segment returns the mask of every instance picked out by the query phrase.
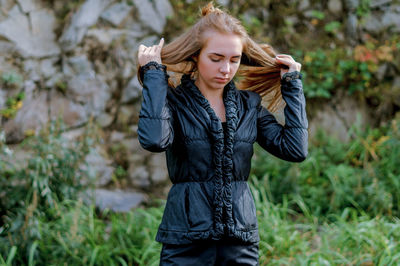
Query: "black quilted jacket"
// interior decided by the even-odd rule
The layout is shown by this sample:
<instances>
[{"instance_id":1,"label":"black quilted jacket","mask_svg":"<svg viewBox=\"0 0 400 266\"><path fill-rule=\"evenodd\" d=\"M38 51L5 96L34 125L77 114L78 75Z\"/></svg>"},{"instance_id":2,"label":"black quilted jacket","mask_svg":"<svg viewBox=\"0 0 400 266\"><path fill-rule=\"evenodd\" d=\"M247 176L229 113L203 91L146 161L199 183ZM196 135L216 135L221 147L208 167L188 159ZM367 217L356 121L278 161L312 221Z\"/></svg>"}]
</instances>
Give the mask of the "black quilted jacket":
<instances>
[{"instance_id":1,"label":"black quilted jacket","mask_svg":"<svg viewBox=\"0 0 400 266\"><path fill-rule=\"evenodd\" d=\"M199 240L237 239L245 243L259 242L258 228L254 201L247 182L250 170L254 142L258 142L265 150L284 160L296 162L303 161L307 155L308 137L304 95L302 89L301 74L297 72L284 74L281 84L282 95L287 104L284 111L285 117L285 126L281 126L270 113L260 104L261 98L257 93L236 89L233 80L225 86L223 98L226 111L227 128L225 134L221 123L208 102L195 85L188 75L184 75L179 86L174 89L168 87L165 67L152 63L153 69L144 68L143 85L143 98L138 129L139 140L143 148L153 152L166 151L167 164L170 179L173 185L169 193L163 217L156 238L159 242L171 244L184 244Z\"/></svg>"}]
</instances>

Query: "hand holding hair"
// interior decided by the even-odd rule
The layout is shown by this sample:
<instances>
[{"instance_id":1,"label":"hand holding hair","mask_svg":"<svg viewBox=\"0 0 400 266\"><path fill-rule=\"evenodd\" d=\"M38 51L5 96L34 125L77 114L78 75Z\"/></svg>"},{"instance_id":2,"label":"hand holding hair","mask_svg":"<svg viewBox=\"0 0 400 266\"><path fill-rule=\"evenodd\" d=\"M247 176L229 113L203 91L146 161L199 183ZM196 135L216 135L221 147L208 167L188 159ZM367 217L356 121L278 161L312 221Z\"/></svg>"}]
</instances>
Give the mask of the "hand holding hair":
<instances>
[{"instance_id":1,"label":"hand holding hair","mask_svg":"<svg viewBox=\"0 0 400 266\"><path fill-rule=\"evenodd\" d=\"M160 64L162 63L161 60L161 51L164 44L164 38L161 38L161 39L158 45L155 45L148 47L142 44L139 46L138 53L138 61L140 66L143 66L152 61L154 61Z\"/></svg>"},{"instance_id":2,"label":"hand holding hair","mask_svg":"<svg viewBox=\"0 0 400 266\"><path fill-rule=\"evenodd\" d=\"M283 65L288 66L288 69L282 68L281 69L281 76L282 78L284 74L290 72L299 71L300 73L301 68L301 64L295 61L290 55L282 54L278 54L275 58L276 62Z\"/></svg>"}]
</instances>

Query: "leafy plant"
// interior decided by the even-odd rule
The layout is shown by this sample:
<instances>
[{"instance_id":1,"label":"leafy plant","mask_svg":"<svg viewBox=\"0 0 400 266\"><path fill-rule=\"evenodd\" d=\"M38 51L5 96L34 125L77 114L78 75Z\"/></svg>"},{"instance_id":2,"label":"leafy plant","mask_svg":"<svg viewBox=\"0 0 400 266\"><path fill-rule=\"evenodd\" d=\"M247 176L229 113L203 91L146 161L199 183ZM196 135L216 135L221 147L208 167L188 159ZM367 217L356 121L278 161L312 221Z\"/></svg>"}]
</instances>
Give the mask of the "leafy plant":
<instances>
[{"instance_id":1,"label":"leafy plant","mask_svg":"<svg viewBox=\"0 0 400 266\"><path fill-rule=\"evenodd\" d=\"M370 6L371 0L360 0L358 5L356 9L356 12L359 17L365 17L370 14L371 11Z\"/></svg>"},{"instance_id":2,"label":"leafy plant","mask_svg":"<svg viewBox=\"0 0 400 266\"><path fill-rule=\"evenodd\" d=\"M25 162L17 162L4 142L4 137L0 145L1 151L0 167L0 192L0 254L11 252L8 247L17 246L20 253L32 251L33 256L36 252L34 247L37 239L43 238L39 225L39 219L51 220L60 216L58 207L59 203L67 199L76 199L79 191L84 188L79 180L87 174L80 170L79 166L82 162L85 155L90 147L91 138L87 135L79 142L68 145L62 135L61 124L52 121L47 131L43 131L40 136L30 138L24 144L25 148L30 150L32 156ZM19 257L15 259L20 263L27 262Z\"/></svg>"},{"instance_id":3,"label":"leafy plant","mask_svg":"<svg viewBox=\"0 0 400 266\"><path fill-rule=\"evenodd\" d=\"M292 164L272 157L260 149L256 149L256 155L254 159L253 170L256 179L266 186L268 199L275 203L282 203L285 196L292 203L289 207L301 210L294 201L297 197L301 197L313 215L319 216L324 215L337 214L347 208L352 208L361 213L366 213L372 216L377 215L400 216L400 195L399 170L396 166L400 150L399 120L397 119L390 124L381 128L362 130L355 127L348 133L354 137L349 143L343 143L332 137L326 136L323 132L319 132L313 140L308 159L300 164Z\"/></svg>"},{"instance_id":4,"label":"leafy plant","mask_svg":"<svg viewBox=\"0 0 400 266\"><path fill-rule=\"evenodd\" d=\"M354 50L354 58L357 62L361 62L367 64L369 72L375 72L378 70L379 64L387 62L392 62L394 59L394 53L398 50L395 43L391 42L386 42L386 44L381 44L376 40L369 36L367 36L367 42L361 45L357 45Z\"/></svg>"},{"instance_id":5,"label":"leafy plant","mask_svg":"<svg viewBox=\"0 0 400 266\"><path fill-rule=\"evenodd\" d=\"M17 112L23 105L23 101L25 97L25 94L26 93L22 92L15 95L16 96L7 99L6 104L6 108L0 110L0 114L6 118L10 118L14 117Z\"/></svg>"},{"instance_id":6,"label":"leafy plant","mask_svg":"<svg viewBox=\"0 0 400 266\"><path fill-rule=\"evenodd\" d=\"M23 81L23 78L18 74L14 72L6 72L1 74L1 80L4 85L5 86L9 88L15 88L21 85Z\"/></svg>"},{"instance_id":7,"label":"leafy plant","mask_svg":"<svg viewBox=\"0 0 400 266\"><path fill-rule=\"evenodd\" d=\"M311 10L310 15L312 15L310 16L319 20L323 20L325 19L325 15L324 12L317 10Z\"/></svg>"},{"instance_id":8,"label":"leafy plant","mask_svg":"<svg viewBox=\"0 0 400 266\"><path fill-rule=\"evenodd\" d=\"M329 33L335 34L336 35L339 31L339 30L342 25L340 22L336 21L334 21L327 23L324 27L325 31Z\"/></svg>"},{"instance_id":9,"label":"leafy plant","mask_svg":"<svg viewBox=\"0 0 400 266\"><path fill-rule=\"evenodd\" d=\"M339 89L345 90L350 93L361 92L365 91L373 82L373 75L365 62L360 62L350 58L347 51L339 49L330 51L327 51L320 49L313 51L308 51L303 54L302 52L296 52L296 54L303 57L304 69L304 92L306 97L313 98L329 98Z\"/></svg>"}]
</instances>

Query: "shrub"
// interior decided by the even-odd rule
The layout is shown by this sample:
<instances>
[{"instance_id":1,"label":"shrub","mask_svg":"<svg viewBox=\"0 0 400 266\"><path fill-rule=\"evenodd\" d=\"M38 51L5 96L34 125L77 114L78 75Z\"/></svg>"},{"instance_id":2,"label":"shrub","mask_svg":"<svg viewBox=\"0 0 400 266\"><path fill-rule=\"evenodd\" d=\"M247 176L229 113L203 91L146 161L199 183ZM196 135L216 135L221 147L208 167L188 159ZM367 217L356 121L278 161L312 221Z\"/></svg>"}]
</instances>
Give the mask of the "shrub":
<instances>
[{"instance_id":1,"label":"shrub","mask_svg":"<svg viewBox=\"0 0 400 266\"><path fill-rule=\"evenodd\" d=\"M348 208L353 208L362 213L367 213L372 216L379 215L400 216L400 204L400 171L397 165L400 152L400 134L399 119L395 119L390 125L375 129L360 130L355 127L349 134L353 135L353 140L348 143L343 143L321 132L318 133L311 143L308 158L303 163L294 164L283 161L268 154L260 148L256 149L253 167L253 177L266 188L268 199L275 203L282 203L285 196L295 210L301 210L295 200L301 198L309 208L311 213L317 216L323 215L328 217L332 214L337 214Z\"/></svg>"},{"instance_id":2,"label":"shrub","mask_svg":"<svg viewBox=\"0 0 400 266\"><path fill-rule=\"evenodd\" d=\"M22 145L33 154L24 162L18 162L4 142L4 133L0 143L0 244L0 254L7 254L11 246L17 246L19 256L15 259L20 263L26 263L24 253L34 250L36 240L43 238L39 225L39 220L50 220L58 218L63 213L59 213L58 204L66 199L76 199L79 191L83 188L80 182L81 178L85 176L85 172L81 171L79 167L90 146L92 140L86 134L80 142L69 143L63 138L60 124L54 122L39 136L30 138Z\"/></svg>"}]
</instances>

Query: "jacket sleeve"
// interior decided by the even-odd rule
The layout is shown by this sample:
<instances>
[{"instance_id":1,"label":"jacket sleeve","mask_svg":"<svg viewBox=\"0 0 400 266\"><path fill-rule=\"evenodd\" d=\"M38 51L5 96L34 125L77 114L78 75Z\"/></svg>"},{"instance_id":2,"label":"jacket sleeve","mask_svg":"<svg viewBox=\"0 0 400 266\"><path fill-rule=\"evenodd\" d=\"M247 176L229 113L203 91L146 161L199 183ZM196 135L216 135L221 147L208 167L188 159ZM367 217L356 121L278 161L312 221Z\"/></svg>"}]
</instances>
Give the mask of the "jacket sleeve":
<instances>
[{"instance_id":1,"label":"jacket sleeve","mask_svg":"<svg viewBox=\"0 0 400 266\"><path fill-rule=\"evenodd\" d=\"M257 142L267 151L281 159L294 162L301 162L307 157L308 151L308 124L305 107L305 100L302 88L301 75L297 70L296 72L286 73L281 80L281 92L286 105L284 110L285 122L284 126L278 123L273 115L259 103L258 107L257 130Z\"/></svg>"},{"instance_id":2,"label":"jacket sleeve","mask_svg":"<svg viewBox=\"0 0 400 266\"><path fill-rule=\"evenodd\" d=\"M151 62L144 67L142 98L141 110L139 114L138 133L138 138L140 143L143 148L152 152L161 152L166 150L172 142L174 137L171 109L167 101L168 79L165 66L160 65L154 62ZM154 67L145 69L149 64Z\"/></svg>"}]
</instances>

